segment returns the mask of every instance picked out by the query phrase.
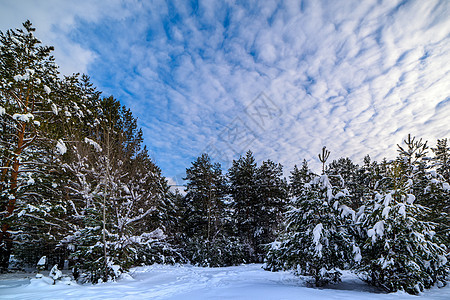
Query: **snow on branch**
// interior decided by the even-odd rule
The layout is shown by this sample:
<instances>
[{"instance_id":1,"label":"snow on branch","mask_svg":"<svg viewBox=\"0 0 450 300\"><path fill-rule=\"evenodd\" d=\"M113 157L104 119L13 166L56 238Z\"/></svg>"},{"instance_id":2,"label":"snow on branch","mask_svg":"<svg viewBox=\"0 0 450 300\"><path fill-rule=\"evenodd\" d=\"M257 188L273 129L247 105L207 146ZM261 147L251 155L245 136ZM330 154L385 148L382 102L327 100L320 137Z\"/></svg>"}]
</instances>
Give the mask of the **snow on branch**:
<instances>
[{"instance_id":1,"label":"snow on branch","mask_svg":"<svg viewBox=\"0 0 450 300\"><path fill-rule=\"evenodd\" d=\"M101 152L102 150L101 146L96 142L93 140L86 137L84 140L84 142L89 144L95 148L96 152Z\"/></svg>"}]
</instances>

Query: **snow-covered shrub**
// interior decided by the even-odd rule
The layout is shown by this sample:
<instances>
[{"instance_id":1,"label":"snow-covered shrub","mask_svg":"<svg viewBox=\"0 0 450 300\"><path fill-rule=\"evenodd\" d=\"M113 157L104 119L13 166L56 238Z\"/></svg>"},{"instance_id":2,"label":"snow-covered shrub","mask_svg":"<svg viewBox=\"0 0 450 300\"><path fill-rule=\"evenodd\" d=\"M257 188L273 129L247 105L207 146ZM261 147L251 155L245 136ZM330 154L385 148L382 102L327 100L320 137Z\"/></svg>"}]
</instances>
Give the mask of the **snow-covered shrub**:
<instances>
[{"instance_id":1,"label":"snow-covered shrub","mask_svg":"<svg viewBox=\"0 0 450 300\"><path fill-rule=\"evenodd\" d=\"M42 256L37 263L36 267L38 271L42 271L45 270L47 261L47 257L46 256Z\"/></svg>"},{"instance_id":2,"label":"snow-covered shrub","mask_svg":"<svg viewBox=\"0 0 450 300\"><path fill-rule=\"evenodd\" d=\"M49 273L49 277L51 277L56 283L56 281L61 279L63 275L61 271L58 269L58 265L54 265L50 271Z\"/></svg>"}]
</instances>

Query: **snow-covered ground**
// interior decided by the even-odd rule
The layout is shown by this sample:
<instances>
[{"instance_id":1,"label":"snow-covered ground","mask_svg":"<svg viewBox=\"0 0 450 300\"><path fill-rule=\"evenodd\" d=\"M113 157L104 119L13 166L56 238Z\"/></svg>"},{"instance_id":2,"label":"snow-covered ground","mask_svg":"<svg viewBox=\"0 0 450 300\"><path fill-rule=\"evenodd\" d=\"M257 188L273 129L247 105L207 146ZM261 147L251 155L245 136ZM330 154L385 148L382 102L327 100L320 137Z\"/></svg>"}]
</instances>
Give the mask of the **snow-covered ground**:
<instances>
[{"instance_id":1,"label":"snow-covered ground","mask_svg":"<svg viewBox=\"0 0 450 300\"><path fill-rule=\"evenodd\" d=\"M408 299L412 300L423 299L450 299L450 286L439 289L434 288L417 297L400 292L391 294L385 294L374 288L367 285L350 272L344 274L342 283L320 289L308 287L305 281L287 272L279 272L275 273L262 270L261 265L253 265L218 268L204 268L188 266L170 266L158 265L134 268L129 274L116 282L106 283L95 285L79 285L69 281L58 282L54 285L47 283L45 279L30 279L18 274L5 274L0 276L0 299L47 299L181 299L185 300L192 299L302 299L308 300L321 299L361 299L365 300L374 299Z\"/></svg>"}]
</instances>

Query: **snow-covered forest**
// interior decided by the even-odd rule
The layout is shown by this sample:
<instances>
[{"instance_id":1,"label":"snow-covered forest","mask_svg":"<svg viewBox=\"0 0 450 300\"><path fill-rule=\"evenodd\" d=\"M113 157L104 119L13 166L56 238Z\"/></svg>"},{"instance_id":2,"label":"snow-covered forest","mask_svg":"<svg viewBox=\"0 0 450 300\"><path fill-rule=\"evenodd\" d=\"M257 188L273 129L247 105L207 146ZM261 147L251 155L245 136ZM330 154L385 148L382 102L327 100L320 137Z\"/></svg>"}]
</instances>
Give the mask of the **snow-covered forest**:
<instances>
[{"instance_id":1,"label":"snow-covered forest","mask_svg":"<svg viewBox=\"0 0 450 300\"><path fill-rule=\"evenodd\" d=\"M30 22L25 22L22 29L0 32L0 199L1 203L0 268L3 273L36 267L41 270L50 270L54 280L62 279L59 269L71 269L70 278L79 283L96 283L114 280L135 266L159 264L190 264L201 267L223 267L262 262L267 271L290 271L318 286L339 282L344 270L349 270L369 284L389 292L404 291L414 295L435 286L442 287L448 282L450 235L450 145L445 137L430 144L423 139L409 136L398 144L398 156L376 162L367 155L360 166L347 158L329 161L329 152L325 146L318 156L323 166L321 170L311 170L306 159L294 168L286 180L281 165L268 159L258 164L251 151L235 159L228 170L224 170L207 154L203 154L186 168L186 193L173 192L143 145L143 135L132 112L113 97L102 97L86 75L60 75L52 54L52 47L41 45Z\"/></svg>"}]
</instances>

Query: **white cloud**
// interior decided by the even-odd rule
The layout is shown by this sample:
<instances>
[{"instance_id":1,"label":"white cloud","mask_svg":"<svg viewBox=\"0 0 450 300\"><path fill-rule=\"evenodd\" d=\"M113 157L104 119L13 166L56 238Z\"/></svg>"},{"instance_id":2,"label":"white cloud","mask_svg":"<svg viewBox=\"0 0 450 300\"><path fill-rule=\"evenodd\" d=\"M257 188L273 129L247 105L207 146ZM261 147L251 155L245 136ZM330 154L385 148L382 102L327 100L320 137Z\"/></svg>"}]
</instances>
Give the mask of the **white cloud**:
<instances>
[{"instance_id":1,"label":"white cloud","mask_svg":"<svg viewBox=\"0 0 450 300\"><path fill-rule=\"evenodd\" d=\"M87 71L106 94L112 93L133 110L144 129L146 142L165 173L173 175L181 172L211 143L229 160L239 157L228 143L219 138L225 127L239 117L257 138L250 146L256 157L280 162L290 169L305 158L317 166L316 156L324 144L332 151L332 160L347 155L360 162L366 153L378 159L396 155L396 145L409 133L429 139L449 137L448 118L450 110L447 99L450 88L449 1L356 1L263 1L239 4L232 1L201 1L195 10L183 1L178 3L125 1L104 2L98 1L67 3L49 1L42 7L31 1L8 5L7 11L17 11L26 6L16 17L1 18L0 29L18 26L17 19L30 17L42 35L57 47L56 58L65 71ZM282 115L263 130L243 111L262 91L280 108ZM86 35L73 40L71 32L81 32ZM108 32L102 37L106 24Z\"/></svg>"},{"instance_id":2,"label":"white cloud","mask_svg":"<svg viewBox=\"0 0 450 300\"><path fill-rule=\"evenodd\" d=\"M104 3L100 1L91 1L87 0L73 1L46 0L44 1L22 0L23 1L2 1L3 8L0 13L0 30L5 31L11 28L20 28L22 23L29 19L37 29L36 35L44 44L55 46L54 56L58 58L61 73L65 75L79 72L83 73L87 72L88 67L97 57L96 53L89 49L82 47L68 36L78 25L80 21L91 23L95 23L107 16L113 19L122 19L131 14L131 11L123 9L126 4L119 0L108 1ZM137 7L131 6L127 6L129 8L138 9Z\"/></svg>"}]
</instances>

